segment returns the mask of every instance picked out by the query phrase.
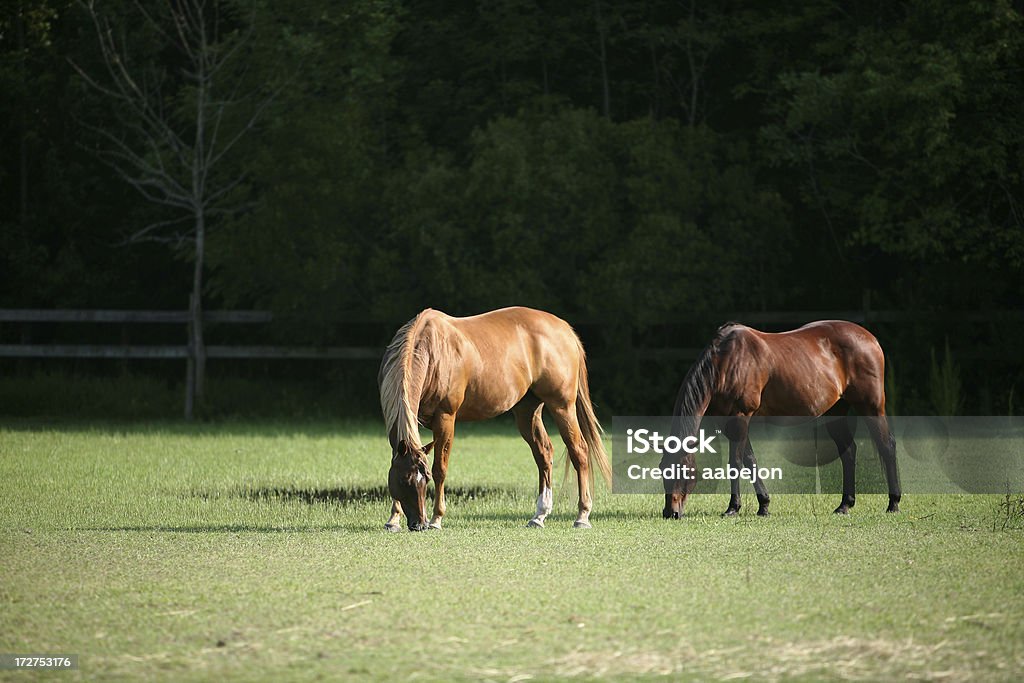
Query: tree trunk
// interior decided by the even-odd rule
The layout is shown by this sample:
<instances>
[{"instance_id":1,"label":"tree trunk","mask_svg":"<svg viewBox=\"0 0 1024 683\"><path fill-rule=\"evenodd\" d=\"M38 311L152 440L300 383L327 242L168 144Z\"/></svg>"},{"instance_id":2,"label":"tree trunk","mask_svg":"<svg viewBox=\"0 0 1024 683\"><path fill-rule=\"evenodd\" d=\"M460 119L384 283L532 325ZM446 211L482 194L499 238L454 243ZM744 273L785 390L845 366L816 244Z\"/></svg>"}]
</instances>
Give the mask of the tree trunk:
<instances>
[{"instance_id":1,"label":"tree trunk","mask_svg":"<svg viewBox=\"0 0 1024 683\"><path fill-rule=\"evenodd\" d=\"M200 406L204 394L205 378L205 363L206 359L203 334L202 307L202 280L205 244L205 217L202 209L198 209L196 216L195 255L190 316L192 337L191 342L193 346L195 359L194 378L194 385L196 401Z\"/></svg>"},{"instance_id":2,"label":"tree trunk","mask_svg":"<svg viewBox=\"0 0 1024 683\"><path fill-rule=\"evenodd\" d=\"M595 0L595 6L596 16L599 38L599 57L600 61L603 99L602 103L603 107L603 114L606 119L610 119L610 85L609 87L607 64L606 29L601 8L601 0Z\"/></svg>"},{"instance_id":3,"label":"tree trunk","mask_svg":"<svg viewBox=\"0 0 1024 683\"><path fill-rule=\"evenodd\" d=\"M192 325L190 320L187 328L188 332L186 376L184 418L189 421L193 419L194 413L195 385L195 364L194 360L195 356L193 342ZM192 297L190 297L189 306L190 312L192 308Z\"/></svg>"},{"instance_id":4,"label":"tree trunk","mask_svg":"<svg viewBox=\"0 0 1024 683\"><path fill-rule=\"evenodd\" d=\"M28 150L28 127L26 110L29 105L26 101L22 100L18 110L18 122L20 130L19 151L19 219L22 230L27 231L29 207ZM19 55L19 67L20 85L24 93L27 89L25 35L24 19L22 15L24 8L19 4L15 17L17 46Z\"/></svg>"},{"instance_id":5,"label":"tree trunk","mask_svg":"<svg viewBox=\"0 0 1024 683\"><path fill-rule=\"evenodd\" d=\"M650 112L651 118L657 119L660 111L660 67L657 55L656 46L653 40L649 38L649 49L651 61L653 78L653 89L650 107Z\"/></svg>"},{"instance_id":6,"label":"tree trunk","mask_svg":"<svg viewBox=\"0 0 1024 683\"><path fill-rule=\"evenodd\" d=\"M192 190L195 214L194 268L191 305L192 339L195 355L194 381L196 401L201 408L205 385L205 349L203 337L202 306L202 280L205 251L205 216L207 189L206 180L208 171L206 141L206 121L208 101L211 86L212 72L207 71L208 44L205 25L202 20L203 10L200 5L198 14L200 44L196 60L197 69L196 128L193 152L192 175Z\"/></svg>"},{"instance_id":7,"label":"tree trunk","mask_svg":"<svg viewBox=\"0 0 1024 683\"><path fill-rule=\"evenodd\" d=\"M690 93L690 99L688 109L688 124L690 128L694 127L697 121L697 111L701 72L697 67L694 52L692 34L694 30L695 22L695 8L696 0L691 0L689 15L689 28L686 43L686 52L690 73L691 84Z\"/></svg>"}]
</instances>

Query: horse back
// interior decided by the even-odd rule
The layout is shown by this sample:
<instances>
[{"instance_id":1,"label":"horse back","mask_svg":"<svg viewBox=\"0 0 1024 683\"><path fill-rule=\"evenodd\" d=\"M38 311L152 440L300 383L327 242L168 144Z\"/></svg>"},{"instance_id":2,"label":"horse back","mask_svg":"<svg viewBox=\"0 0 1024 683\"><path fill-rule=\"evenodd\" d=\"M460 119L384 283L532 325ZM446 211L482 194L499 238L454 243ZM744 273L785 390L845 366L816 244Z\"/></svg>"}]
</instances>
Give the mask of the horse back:
<instances>
[{"instance_id":1,"label":"horse back","mask_svg":"<svg viewBox=\"0 0 1024 683\"><path fill-rule=\"evenodd\" d=\"M453 377L453 390L462 394L458 417L464 420L486 419L510 410L531 389L540 397L575 396L581 357L579 341L575 333L567 322L549 313L523 307L512 307L464 318L446 317L443 324L449 326L453 339L453 346L460 358L459 377Z\"/></svg>"},{"instance_id":2,"label":"horse back","mask_svg":"<svg viewBox=\"0 0 1024 683\"><path fill-rule=\"evenodd\" d=\"M729 347L735 358L727 362L720 376L735 384L732 393L748 405L755 403L757 415L819 415L826 411L842 398L856 404L884 404L884 355L875 337L864 328L852 322L830 320L814 322L792 331L777 333L766 333L740 325L731 335Z\"/></svg>"},{"instance_id":3,"label":"horse back","mask_svg":"<svg viewBox=\"0 0 1024 683\"><path fill-rule=\"evenodd\" d=\"M842 397L855 405L884 411L885 399L884 395L885 363L884 353L876 337L870 332L858 324L847 321L821 321L820 323L804 326L820 332L828 345L845 378L845 386Z\"/></svg>"}]
</instances>

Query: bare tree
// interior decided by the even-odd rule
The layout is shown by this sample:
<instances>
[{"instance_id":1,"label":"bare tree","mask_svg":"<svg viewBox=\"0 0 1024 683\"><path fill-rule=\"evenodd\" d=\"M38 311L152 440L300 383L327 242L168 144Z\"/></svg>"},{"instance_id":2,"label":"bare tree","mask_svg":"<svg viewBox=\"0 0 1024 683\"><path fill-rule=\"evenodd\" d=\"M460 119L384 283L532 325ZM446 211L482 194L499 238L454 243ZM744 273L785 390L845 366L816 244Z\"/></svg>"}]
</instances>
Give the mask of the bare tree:
<instances>
[{"instance_id":1,"label":"bare tree","mask_svg":"<svg viewBox=\"0 0 1024 683\"><path fill-rule=\"evenodd\" d=\"M680 108L685 114L687 123L691 128L701 122L706 114L701 100L707 97L704 92L704 83L710 59L722 41L720 21L712 14L705 12L698 14L697 7L698 0L690 0L687 9L688 17L666 33L674 48L681 50L686 60L685 67L678 70L685 75L681 78L671 69L665 72L667 82L677 92Z\"/></svg>"},{"instance_id":2,"label":"bare tree","mask_svg":"<svg viewBox=\"0 0 1024 683\"><path fill-rule=\"evenodd\" d=\"M606 119L610 119L610 89L608 71L608 60L607 49L608 27L603 15L601 0L594 0L595 18L598 31L599 47L599 62L601 74L602 92L602 114Z\"/></svg>"},{"instance_id":3,"label":"bare tree","mask_svg":"<svg viewBox=\"0 0 1024 683\"><path fill-rule=\"evenodd\" d=\"M244 52L252 34L253 18L223 17L217 0L166 0L158 11L136 0L133 5L144 25L173 49L179 68L172 71L132 60L124 32L99 12L93 0L79 0L94 25L106 72L99 78L72 64L85 81L112 101L120 115L119 129L90 126L106 143L97 155L148 201L162 208L166 217L131 232L124 243L157 241L178 249L190 249L194 262L189 312L189 363L185 414L190 420L204 389L205 359L202 318L203 272L207 232L212 218L237 212L243 207L233 192L244 179L244 172L231 172L224 160L251 129L273 96L257 88L245 91L247 63Z\"/></svg>"}]
</instances>

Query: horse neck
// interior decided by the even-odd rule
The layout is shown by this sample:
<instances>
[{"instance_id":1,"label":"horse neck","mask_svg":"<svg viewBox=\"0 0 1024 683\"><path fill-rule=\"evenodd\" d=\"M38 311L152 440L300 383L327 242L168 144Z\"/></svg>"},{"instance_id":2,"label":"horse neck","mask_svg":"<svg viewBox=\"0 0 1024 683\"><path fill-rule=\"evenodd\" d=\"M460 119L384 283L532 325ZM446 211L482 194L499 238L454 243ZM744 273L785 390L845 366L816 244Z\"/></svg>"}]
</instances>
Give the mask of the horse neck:
<instances>
[{"instance_id":1,"label":"horse neck","mask_svg":"<svg viewBox=\"0 0 1024 683\"><path fill-rule=\"evenodd\" d=\"M389 437L393 447L404 441L417 448L422 446L419 436L418 420L423 388L426 375L426 354L417 353L416 325L418 321L414 318L401 332L404 336L398 335L387 351L382 369L381 390L382 407L388 423Z\"/></svg>"},{"instance_id":2,"label":"horse neck","mask_svg":"<svg viewBox=\"0 0 1024 683\"><path fill-rule=\"evenodd\" d=\"M435 363L428 338L421 337L409 340L409 345L406 351L409 355L407 362L403 363L402 401L408 408L408 413L400 417L399 438L407 440L415 446L420 448L419 429L419 416L421 407L433 390L431 378L436 375Z\"/></svg>"},{"instance_id":3,"label":"horse neck","mask_svg":"<svg viewBox=\"0 0 1024 683\"><path fill-rule=\"evenodd\" d=\"M410 365L409 370L409 375L405 382L405 386L406 392L404 397L413 415L418 419L420 406L423 400L423 396L426 386L430 360L427 354L424 359L420 359Z\"/></svg>"},{"instance_id":4,"label":"horse neck","mask_svg":"<svg viewBox=\"0 0 1024 683\"><path fill-rule=\"evenodd\" d=\"M695 414L681 414L677 411L673 419L673 433L682 437L696 434L700 427L704 415L706 411L706 406L698 411L693 411Z\"/></svg>"},{"instance_id":5,"label":"horse neck","mask_svg":"<svg viewBox=\"0 0 1024 683\"><path fill-rule=\"evenodd\" d=\"M681 435L690 435L696 433L705 414L710 404L716 378L713 354L710 349L706 349L698 360L693 369L688 374L678 395L674 412L673 427L676 432Z\"/></svg>"}]
</instances>

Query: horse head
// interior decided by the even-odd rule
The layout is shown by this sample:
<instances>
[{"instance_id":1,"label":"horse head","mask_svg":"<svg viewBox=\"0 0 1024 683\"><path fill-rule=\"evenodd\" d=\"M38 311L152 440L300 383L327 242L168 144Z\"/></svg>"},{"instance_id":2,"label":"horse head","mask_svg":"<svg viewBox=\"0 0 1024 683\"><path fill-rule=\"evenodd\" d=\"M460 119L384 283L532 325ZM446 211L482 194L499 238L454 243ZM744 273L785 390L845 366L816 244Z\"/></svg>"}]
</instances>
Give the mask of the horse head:
<instances>
[{"instance_id":1,"label":"horse head","mask_svg":"<svg viewBox=\"0 0 1024 683\"><path fill-rule=\"evenodd\" d=\"M694 487L694 479L676 476L672 478L662 478L665 492L665 505L663 509L663 519L680 519L683 514L685 504L688 496ZM672 455L665 453L659 467L665 472L674 470L676 465L689 467L689 476L693 478L695 471L695 461L693 456L688 454Z\"/></svg>"},{"instance_id":2,"label":"horse head","mask_svg":"<svg viewBox=\"0 0 1024 683\"><path fill-rule=\"evenodd\" d=\"M394 449L388 480L389 491L393 498L399 502L406 515L410 531L419 531L427 528L427 518L425 509L426 489L431 476L426 457L433 445L433 441L420 449L405 441L400 441Z\"/></svg>"}]
</instances>

